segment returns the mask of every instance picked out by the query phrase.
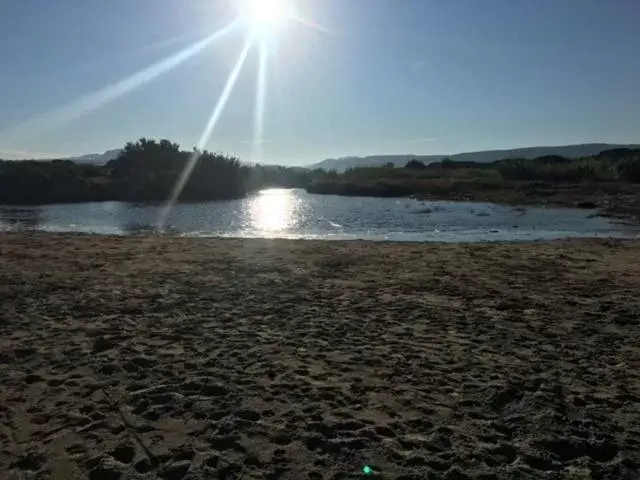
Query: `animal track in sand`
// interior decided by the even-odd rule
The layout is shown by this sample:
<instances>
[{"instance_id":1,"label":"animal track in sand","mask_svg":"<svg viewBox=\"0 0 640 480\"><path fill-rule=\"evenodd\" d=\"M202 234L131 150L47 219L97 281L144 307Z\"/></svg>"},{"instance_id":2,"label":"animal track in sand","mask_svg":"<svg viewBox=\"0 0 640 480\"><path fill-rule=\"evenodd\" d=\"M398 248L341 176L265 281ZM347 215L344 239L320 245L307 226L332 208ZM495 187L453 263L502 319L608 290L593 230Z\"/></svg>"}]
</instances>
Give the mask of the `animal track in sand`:
<instances>
[{"instance_id":1,"label":"animal track in sand","mask_svg":"<svg viewBox=\"0 0 640 480\"><path fill-rule=\"evenodd\" d=\"M46 241L37 236L19 242L31 251L55 251L36 265L12 256L15 241L1 245L0 284L15 292L16 278L30 289L19 292L23 301L0 348L0 453L0 471L51 478L61 454L84 478L172 478L359 478L361 465L372 462L389 479L446 478L544 478L583 464L597 478L624 478L637 470L640 439L637 405L640 398L639 330L632 313L640 310L635 293L640 286L636 246L604 247L597 243L449 246L325 244L290 242L184 242L179 239L158 239L168 253L161 265L150 265L144 244L130 240L48 236ZM280 283L255 274L251 261L255 245L276 266L295 262L308 277L292 295L283 272ZM314 260L354 254L366 250L349 269L350 280L327 270ZM105 245L128 256L126 261L108 263L99 276L81 266L103 255ZM164 287L168 277L179 292L161 310L142 307ZM585 267L569 259L590 253L599 259ZM78 286L72 294L49 288L49 282ZM115 407L106 402L101 389L106 389L131 426L126 426ZM30 277L33 269L62 273L52 277ZM535 262L546 257L553 259L538 269ZM34 450L16 450L30 444ZM153 454L149 459L141 443Z\"/></svg>"}]
</instances>

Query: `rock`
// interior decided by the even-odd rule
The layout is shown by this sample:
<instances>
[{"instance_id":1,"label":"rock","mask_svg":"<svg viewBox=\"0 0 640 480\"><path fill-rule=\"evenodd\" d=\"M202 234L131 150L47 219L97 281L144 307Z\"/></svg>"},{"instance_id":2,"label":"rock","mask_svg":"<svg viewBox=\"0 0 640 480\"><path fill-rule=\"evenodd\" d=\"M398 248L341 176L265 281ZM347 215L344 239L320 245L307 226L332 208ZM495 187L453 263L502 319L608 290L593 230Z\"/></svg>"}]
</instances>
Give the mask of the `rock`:
<instances>
[{"instance_id":1,"label":"rock","mask_svg":"<svg viewBox=\"0 0 640 480\"><path fill-rule=\"evenodd\" d=\"M578 208L585 209L593 209L597 208L597 204L595 202L591 201L581 201L576 203L576 207Z\"/></svg>"}]
</instances>

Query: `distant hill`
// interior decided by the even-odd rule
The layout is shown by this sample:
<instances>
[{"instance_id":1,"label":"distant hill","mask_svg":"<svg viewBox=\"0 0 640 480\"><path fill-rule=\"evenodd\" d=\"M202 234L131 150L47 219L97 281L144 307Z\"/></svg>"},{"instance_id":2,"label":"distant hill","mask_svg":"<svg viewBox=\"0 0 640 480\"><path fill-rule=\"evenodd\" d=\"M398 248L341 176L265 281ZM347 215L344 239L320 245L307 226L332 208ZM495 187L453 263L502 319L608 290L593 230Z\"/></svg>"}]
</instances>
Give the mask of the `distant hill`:
<instances>
[{"instance_id":1,"label":"distant hill","mask_svg":"<svg viewBox=\"0 0 640 480\"><path fill-rule=\"evenodd\" d=\"M640 148L638 144L621 145L617 144L593 143L562 146L544 146L513 149L481 151L462 153L451 155L414 155L410 154L388 155L378 155L363 157L345 157L333 159L327 159L312 165L308 167L314 169L334 170L341 172L349 168L369 166L382 166L388 163L392 163L396 166L404 166L410 159L417 159L426 164L448 158L454 161L470 161L487 163L508 158L533 158L546 155L557 155L572 158L595 155L604 150L619 148Z\"/></svg>"},{"instance_id":2,"label":"distant hill","mask_svg":"<svg viewBox=\"0 0 640 480\"><path fill-rule=\"evenodd\" d=\"M122 150L120 149L112 149L114 150L109 150L101 154L87 154L75 157L68 158L76 163L85 164L103 165L112 160L118 157Z\"/></svg>"}]
</instances>

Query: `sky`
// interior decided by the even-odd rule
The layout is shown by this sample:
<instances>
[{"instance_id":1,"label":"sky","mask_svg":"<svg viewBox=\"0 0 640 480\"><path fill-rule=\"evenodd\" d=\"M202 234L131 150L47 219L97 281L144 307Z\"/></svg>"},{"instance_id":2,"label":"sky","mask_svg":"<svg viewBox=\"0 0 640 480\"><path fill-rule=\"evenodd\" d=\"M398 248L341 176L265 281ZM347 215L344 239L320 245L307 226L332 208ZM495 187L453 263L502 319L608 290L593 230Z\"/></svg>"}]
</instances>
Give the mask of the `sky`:
<instances>
[{"instance_id":1,"label":"sky","mask_svg":"<svg viewBox=\"0 0 640 480\"><path fill-rule=\"evenodd\" d=\"M304 22L291 19L267 37L253 43L209 138L203 138L204 130L247 41L248 30L243 23L211 39L238 17L231 0L0 0L0 158L43 158L92 153L120 147L139 138L167 138L188 149L200 144L210 150L235 155L244 160L298 166L334 157L400 153L445 154L479 150L595 142L624 143L640 142L639 0L298 0L294 9ZM261 41L267 51L262 134L255 135L255 118Z\"/></svg>"}]
</instances>

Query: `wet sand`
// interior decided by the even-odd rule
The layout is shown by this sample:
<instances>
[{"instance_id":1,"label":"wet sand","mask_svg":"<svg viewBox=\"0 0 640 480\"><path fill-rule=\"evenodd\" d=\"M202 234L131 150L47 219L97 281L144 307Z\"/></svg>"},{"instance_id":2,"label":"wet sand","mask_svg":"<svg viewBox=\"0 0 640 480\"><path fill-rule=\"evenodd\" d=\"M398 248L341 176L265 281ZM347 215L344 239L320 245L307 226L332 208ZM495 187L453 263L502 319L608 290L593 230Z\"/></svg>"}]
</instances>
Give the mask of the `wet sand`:
<instances>
[{"instance_id":1,"label":"wet sand","mask_svg":"<svg viewBox=\"0 0 640 480\"><path fill-rule=\"evenodd\" d=\"M358 479L363 465L371 465L376 479L638 478L640 451L640 242L609 240L575 240L543 243L450 245L219 239L135 238L16 233L0 235L0 479L92 479Z\"/></svg>"}]
</instances>

